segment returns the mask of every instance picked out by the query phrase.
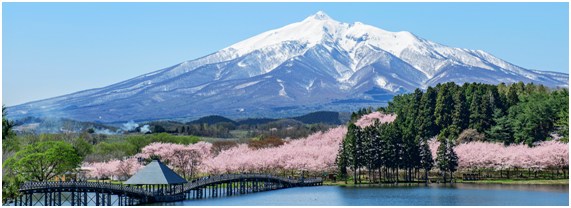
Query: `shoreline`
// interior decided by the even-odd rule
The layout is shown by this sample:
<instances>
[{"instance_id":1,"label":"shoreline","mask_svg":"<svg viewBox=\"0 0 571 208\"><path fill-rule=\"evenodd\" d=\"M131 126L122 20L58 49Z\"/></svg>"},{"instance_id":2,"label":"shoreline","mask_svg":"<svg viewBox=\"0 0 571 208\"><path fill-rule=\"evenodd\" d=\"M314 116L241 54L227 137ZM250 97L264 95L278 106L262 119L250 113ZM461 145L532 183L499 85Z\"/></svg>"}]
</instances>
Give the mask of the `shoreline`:
<instances>
[{"instance_id":1,"label":"shoreline","mask_svg":"<svg viewBox=\"0 0 571 208\"><path fill-rule=\"evenodd\" d=\"M468 181L458 180L451 184L490 184L513 185L569 185L569 179L535 179L531 180L511 179L503 179L493 180L491 179L489 180ZM421 186L426 184L423 182L410 182L388 183L368 183L354 184L353 181L348 181L347 184L343 181L339 181L334 183L329 181L330 182L324 182L322 186L335 186L358 187L376 187L391 186L389 187L398 186ZM436 184L443 184L445 183L429 183L429 185ZM447 184L451 183L446 183Z\"/></svg>"}]
</instances>

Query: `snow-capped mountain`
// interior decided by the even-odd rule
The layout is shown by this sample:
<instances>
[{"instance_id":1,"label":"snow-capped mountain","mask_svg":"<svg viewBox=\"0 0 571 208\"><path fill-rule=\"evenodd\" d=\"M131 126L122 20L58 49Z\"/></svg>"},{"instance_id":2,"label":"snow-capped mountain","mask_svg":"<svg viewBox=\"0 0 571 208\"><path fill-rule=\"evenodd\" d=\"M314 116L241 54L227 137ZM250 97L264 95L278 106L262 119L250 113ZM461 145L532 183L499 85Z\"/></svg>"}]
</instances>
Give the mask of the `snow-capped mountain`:
<instances>
[{"instance_id":1,"label":"snow-capped mountain","mask_svg":"<svg viewBox=\"0 0 571 208\"><path fill-rule=\"evenodd\" d=\"M520 81L541 84L553 87L568 87L568 74L530 70L512 64L483 51L450 47L418 37L409 32L391 32L358 22L350 24L336 21L321 11L301 21L260 34L232 45L215 53L105 87L9 107L10 117L36 116L41 117L63 117L81 120L109 122L117 121L177 118L194 118L206 115L217 114L233 117L278 116L285 114L299 114L316 110L330 110L349 111L363 106L380 105L389 100L395 94L407 92L444 82L479 82L495 84L502 82L508 83Z\"/></svg>"}]
</instances>

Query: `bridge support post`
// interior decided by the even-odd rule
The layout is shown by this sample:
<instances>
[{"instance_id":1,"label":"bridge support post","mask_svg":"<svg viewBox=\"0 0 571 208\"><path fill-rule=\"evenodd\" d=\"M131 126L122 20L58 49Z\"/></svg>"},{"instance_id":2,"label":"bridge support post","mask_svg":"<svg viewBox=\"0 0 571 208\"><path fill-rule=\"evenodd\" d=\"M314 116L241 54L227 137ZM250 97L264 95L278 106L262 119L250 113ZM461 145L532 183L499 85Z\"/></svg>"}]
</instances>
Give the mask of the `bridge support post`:
<instances>
[{"instance_id":1,"label":"bridge support post","mask_svg":"<svg viewBox=\"0 0 571 208\"><path fill-rule=\"evenodd\" d=\"M49 189L48 188L47 199L48 197L47 201L47 205L45 206L53 206L54 202L53 197L53 192Z\"/></svg>"},{"instance_id":2,"label":"bridge support post","mask_svg":"<svg viewBox=\"0 0 571 208\"><path fill-rule=\"evenodd\" d=\"M22 206L22 194L20 194L18 198L19 198L19 206Z\"/></svg>"},{"instance_id":3,"label":"bridge support post","mask_svg":"<svg viewBox=\"0 0 571 208\"><path fill-rule=\"evenodd\" d=\"M44 202L43 206L48 206L48 197L47 199L49 190L44 190L43 196L44 200Z\"/></svg>"},{"instance_id":4,"label":"bridge support post","mask_svg":"<svg viewBox=\"0 0 571 208\"><path fill-rule=\"evenodd\" d=\"M105 198L106 200L105 195L105 194L106 193L102 192L100 198L101 196L101 206L105 206L106 205L105 200L106 202Z\"/></svg>"},{"instance_id":5,"label":"bridge support post","mask_svg":"<svg viewBox=\"0 0 571 208\"><path fill-rule=\"evenodd\" d=\"M77 206L81 206L82 204L81 196L82 192L81 189L77 189L76 199L72 199L72 200L76 200L76 204Z\"/></svg>"},{"instance_id":6,"label":"bridge support post","mask_svg":"<svg viewBox=\"0 0 571 208\"><path fill-rule=\"evenodd\" d=\"M245 190L245 185L244 180L240 180L239 187L240 194L244 194Z\"/></svg>"},{"instance_id":7,"label":"bridge support post","mask_svg":"<svg viewBox=\"0 0 571 208\"><path fill-rule=\"evenodd\" d=\"M84 206L88 206L88 197L87 190L84 190L83 198L84 197L83 199L84 205Z\"/></svg>"},{"instance_id":8,"label":"bridge support post","mask_svg":"<svg viewBox=\"0 0 571 208\"><path fill-rule=\"evenodd\" d=\"M212 193L212 197L216 197L217 193L217 187L218 189L217 184L214 184L213 187Z\"/></svg>"},{"instance_id":9,"label":"bridge support post","mask_svg":"<svg viewBox=\"0 0 571 208\"><path fill-rule=\"evenodd\" d=\"M100 206L99 199L99 193L97 190L95 193L95 198L96 198L95 202L95 206Z\"/></svg>"},{"instance_id":10,"label":"bridge support post","mask_svg":"<svg viewBox=\"0 0 571 208\"><path fill-rule=\"evenodd\" d=\"M61 193L62 193L60 188L59 190L58 188L58 206L62 206Z\"/></svg>"},{"instance_id":11,"label":"bridge support post","mask_svg":"<svg viewBox=\"0 0 571 208\"><path fill-rule=\"evenodd\" d=\"M106 199L107 203L107 206L112 206L111 195L110 191L108 194L107 192L107 201Z\"/></svg>"},{"instance_id":12,"label":"bridge support post","mask_svg":"<svg viewBox=\"0 0 571 208\"><path fill-rule=\"evenodd\" d=\"M254 192L258 192L259 191L258 188L258 180L257 178L254 182Z\"/></svg>"},{"instance_id":13,"label":"bridge support post","mask_svg":"<svg viewBox=\"0 0 571 208\"><path fill-rule=\"evenodd\" d=\"M71 191L71 201L70 199L71 206L75 206L75 191L73 188Z\"/></svg>"}]
</instances>

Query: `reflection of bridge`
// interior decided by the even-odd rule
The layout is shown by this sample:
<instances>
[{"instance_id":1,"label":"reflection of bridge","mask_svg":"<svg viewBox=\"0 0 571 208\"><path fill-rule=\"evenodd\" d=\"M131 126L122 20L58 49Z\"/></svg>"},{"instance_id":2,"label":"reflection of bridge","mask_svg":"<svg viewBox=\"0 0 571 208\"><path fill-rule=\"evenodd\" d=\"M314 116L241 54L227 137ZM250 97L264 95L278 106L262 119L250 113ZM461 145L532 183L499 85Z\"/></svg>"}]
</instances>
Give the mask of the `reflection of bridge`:
<instances>
[{"instance_id":1,"label":"reflection of bridge","mask_svg":"<svg viewBox=\"0 0 571 208\"><path fill-rule=\"evenodd\" d=\"M310 178L302 179L281 177L267 174L228 174L205 177L188 183L183 186L176 186L166 187L167 191L156 192L142 186L129 186L117 184L92 182L30 182L23 184L20 188L21 195L15 200L14 205L21 206L32 206L36 205L47 206L85 206L134 205L153 202L178 201L189 199L198 199L208 197L215 197L228 196L286 188L292 187L313 186L322 185L322 178Z\"/></svg>"}]
</instances>

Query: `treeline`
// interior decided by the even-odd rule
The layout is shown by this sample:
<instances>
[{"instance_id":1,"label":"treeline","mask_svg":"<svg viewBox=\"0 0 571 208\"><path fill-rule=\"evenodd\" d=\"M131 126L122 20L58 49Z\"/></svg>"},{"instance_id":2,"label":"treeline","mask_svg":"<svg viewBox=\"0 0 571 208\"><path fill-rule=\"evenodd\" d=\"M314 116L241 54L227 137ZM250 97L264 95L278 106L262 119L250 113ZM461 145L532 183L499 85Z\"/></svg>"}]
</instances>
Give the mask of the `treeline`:
<instances>
[{"instance_id":1,"label":"treeline","mask_svg":"<svg viewBox=\"0 0 571 208\"><path fill-rule=\"evenodd\" d=\"M369 175L369 180L390 182L399 181L399 170L405 170L403 181L412 181L423 169L426 179L429 171L436 165L445 181L457 170L458 159L453 147L460 142L477 140L502 142L506 144L523 143L532 146L535 142L558 138L563 141L568 141L568 89L551 90L541 85L525 84L521 83L493 85L472 83L459 86L453 83L438 84L434 87L430 87L424 92L418 89L413 93L396 96L386 107L377 109L386 113L394 113L398 116L393 123L377 123L371 126L361 128L353 124L349 125L347 134L340 147L336 162L341 177L347 179L348 169L352 170L355 183L360 183L361 171L366 170ZM427 141L435 136L440 143L437 152L437 158L433 158ZM351 115L353 122L363 115L371 112L371 109L363 109Z\"/></svg>"},{"instance_id":2,"label":"treeline","mask_svg":"<svg viewBox=\"0 0 571 208\"><path fill-rule=\"evenodd\" d=\"M421 170L424 170L426 180L429 171L433 168L434 163L427 139L422 139L413 135L401 132L399 124L395 122L390 123L376 123L373 125L362 128L353 124L349 124L347 134L342 143L337 156L336 162L338 169L338 175L342 179L348 179L348 168L353 172L353 179L355 184L362 183L361 179L362 171L366 169L368 176L369 182L388 182L411 181L418 177ZM439 148L439 166L445 175L449 171L451 175L456 170L457 164L457 156L455 161L454 159L453 143L442 142ZM448 140L449 135L443 134L439 136L439 140ZM404 170L405 172L403 180L399 179L399 170Z\"/></svg>"},{"instance_id":3,"label":"treeline","mask_svg":"<svg viewBox=\"0 0 571 208\"><path fill-rule=\"evenodd\" d=\"M320 123L314 124L308 124L292 119L283 119L260 122L256 122L249 120L243 124L240 122L230 122L220 119L216 119L217 122L202 119L202 120L191 122L185 124L177 122L167 121L153 122L149 123L152 133L167 133L179 135L191 135L204 137L225 138L241 138L264 137L268 137L272 136L282 138L301 138L316 132L326 130L337 125Z\"/></svg>"},{"instance_id":4,"label":"treeline","mask_svg":"<svg viewBox=\"0 0 571 208\"><path fill-rule=\"evenodd\" d=\"M472 83L467 83L460 86L453 83L438 84L434 87L428 87L425 92L417 89L414 93L395 96L393 101L389 103L387 107L379 110L398 114L396 122L404 126L403 131L410 132L423 138L429 138L438 135L442 130L447 129L456 137L466 129L472 129L479 133L484 135L483 140L501 142L506 144L517 143L524 143L531 146L535 142L556 139L551 135L556 132L562 141L568 141L568 104L569 94L568 89L550 89L542 85L536 85L532 83L526 84L519 82L510 85L503 84L495 85Z\"/></svg>"},{"instance_id":5,"label":"treeline","mask_svg":"<svg viewBox=\"0 0 571 208\"><path fill-rule=\"evenodd\" d=\"M4 156L9 157L18 151L28 146L32 146L44 142L64 142L72 145L79 155L83 158L85 162L99 162L114 159L120 159L124 157L131 156L140 152L142 147L146 146L151 143L156 142L182 144L191 144L200 141L200 138L195 136L181 136L164 133L150 134L109 135L90 133L86 131L82 133L36 134L19 134L21 135L12 134L9 139L3 141L4 150L10 150L5 152Z\"/></svg>"}]
</instances>

